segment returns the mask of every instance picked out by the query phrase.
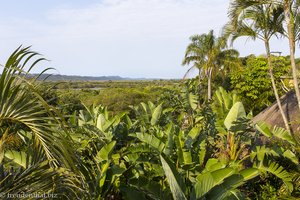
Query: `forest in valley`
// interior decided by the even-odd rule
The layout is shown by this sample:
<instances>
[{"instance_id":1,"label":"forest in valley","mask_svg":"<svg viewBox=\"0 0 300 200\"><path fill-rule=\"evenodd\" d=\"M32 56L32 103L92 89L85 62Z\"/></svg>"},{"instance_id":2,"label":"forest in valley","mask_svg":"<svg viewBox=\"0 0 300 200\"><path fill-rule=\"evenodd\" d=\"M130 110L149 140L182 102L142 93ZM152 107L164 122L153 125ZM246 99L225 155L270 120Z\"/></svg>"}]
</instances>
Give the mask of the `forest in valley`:
<instances>
[{"instance_id":1,"label":"forest in valley","mask_svg":"<svg viewBox=\"0 0 300 200\"><path fill-rule=\"evenodd\" d=\"M45 64L45 59L30 48L21 46L15 50L3 65L0 80L0 199L80 199L92 200L96 199L117 200L165 200L272 199L300 199L300 93L299 89L300 59L295 56L300 44L300 0L232 0L228 12L229 22L223 26L222 35L217 35L213 30L191 36L186 48L182 55L182 66L188 70L181 80L59 81L49 81L44 73L51 73L51 69L47 68L37 75L31 76L32 69ZM239 37L248 37L264 44L266 53L259 56L254 54L243 57L231 46ZM272 44L271 39L287 38L290 53L287 57L271 51ZM276 106L268 117L257 117L263 112L269 112L271 106ZM286 104L287 98L293 98L294 102L292 109ZM192 70L199 72L195 78L187 78ZM277 119L270 123L271 114L276 115Z\"/></svg>"}]
</instances>

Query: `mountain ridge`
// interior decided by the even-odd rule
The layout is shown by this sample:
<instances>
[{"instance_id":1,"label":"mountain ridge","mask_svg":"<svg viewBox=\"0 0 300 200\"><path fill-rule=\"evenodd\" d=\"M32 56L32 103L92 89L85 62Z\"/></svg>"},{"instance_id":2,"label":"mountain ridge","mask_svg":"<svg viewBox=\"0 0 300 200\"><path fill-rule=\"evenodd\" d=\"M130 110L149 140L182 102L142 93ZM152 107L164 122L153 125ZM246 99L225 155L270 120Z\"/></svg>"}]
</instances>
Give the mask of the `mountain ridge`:
<instances>
[{"instance_id":1,"label":"mountain ridge","mask_svg":"<svg viewBox=\"0 0 300 200\"><path fill-rule=\"evenodd\" d=\"M29 77L31 77L39 76L39 77L38 80L55 81L107 81L128 80L158 80L154 78L132 78L117 76L89 76L71 75L52 74L45 74L47 73L40 75L40 77L39 74L30 74Z\"/></svg>"}]
</instances>

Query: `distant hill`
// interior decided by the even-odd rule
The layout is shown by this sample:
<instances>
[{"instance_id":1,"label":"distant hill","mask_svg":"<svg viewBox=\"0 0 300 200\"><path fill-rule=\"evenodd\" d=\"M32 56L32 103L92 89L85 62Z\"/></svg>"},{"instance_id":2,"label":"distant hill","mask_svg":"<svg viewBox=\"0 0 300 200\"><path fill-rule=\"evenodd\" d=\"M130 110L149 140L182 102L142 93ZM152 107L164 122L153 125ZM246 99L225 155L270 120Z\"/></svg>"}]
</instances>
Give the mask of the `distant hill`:
<instances>
[{"instance_id":1,"label":"distant hill","mask_svg":"<svg viewBox=\"0 0 300 200\"><path fill-rule=\"evenodd\" d=\"M43 80L46 78L47 81L102 81L115 80L113 81L120 80L152 80L154 79L136 78L137 79L131 78L126 78L118 76L87 76L69 75L51 74L42 74L39 78L39 80ZM37 74L31 74L30 77L37 76Z\"/></svg>"}]
</instances>

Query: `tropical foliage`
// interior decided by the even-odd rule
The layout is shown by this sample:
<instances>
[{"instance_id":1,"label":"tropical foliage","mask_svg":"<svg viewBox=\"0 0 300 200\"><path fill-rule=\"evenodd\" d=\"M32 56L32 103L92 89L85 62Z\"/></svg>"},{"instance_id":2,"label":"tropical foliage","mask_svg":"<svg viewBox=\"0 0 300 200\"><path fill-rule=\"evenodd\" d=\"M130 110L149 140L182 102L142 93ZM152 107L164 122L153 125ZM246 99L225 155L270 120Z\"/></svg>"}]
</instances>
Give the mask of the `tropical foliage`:
<instances>
[{"instance_id":1,"label":"tropical foliage","mask_svg":"<svg viewBox=\"0 0 300 200\"><path fill-rule=\"evenodd\" d=\"M190 38L191 42L187 47L183 63L199 70L198 77L193 79L168 81L112 82L75 82L58 84L47 82L41 79L49 69L45 69L37 76L30 75L31 70L46 60L28 48L19 47L7 60L0 76L0 195L2 199L18 199L23 194L28 199L108 199L149 200L172 199L176 200L221 199L300 199L300 175L299 154L300 136L298 132L292 132L287 128L272 126L262 121L255 124L252 121L253 116L291 89L298 88L297 79L296 59L294 58L295 42L299 40L299 8L299 1L275 1L236 0L231 1L229 13L230 21L225 27L223 36L215 37L212 30L207 34L195 35ZM257 57L253 55L241 58L236 50L228 48L226 38L236 39L241 36L249 36L254 39L262 39L266 47L266 56ZM290 39L291 55L287 57L271 55L270 44L270 37L284 35ZM293 75L294 82L290 83L287 79Z\"/></svg>"},{"instance_id":2,"label":"tropical foliage","mask_svg":"<svg viewBox=\"0 0 300 200\"><path fill-rule=\"evenodd\" d=\"M252 110L256 114L266 107L271 105L275 100L274 95L271 89L272 88L271 83L269 77L269 73L267 63L267 59L263 57L250 57L245 60L246 64L242 69L243 70L236 71L230 74L230 81L232 89L236 91L238 95L242 97L242 100L247 110ZM289 83L283 80L281 82L280 78L288 73L290 67L288 62L286 58L281 57L277 57L273 56L272 59L273 67L274 65L273 73L276 83L280 96L284 94L286 89L290 88Z\"/></svg>"},{"instance_id":3,"label":"tropical foliage","mask_svg":"<svg viewBox=\"0 0 300 200\"><path fill-rule=\"evenodd\" d=\"M238 66L237 57L238 59L239 54L236 50L232 49L226 49L226 41L224 37L216 38L212 30L208 34L196 35L190 37L191 42L187 47L184 59L182 63L183 65L187 65L192 64L192 66L187 73L193 68L197 68L199 72L198 79L199 77L199 83L201 83L202 78L205 77L207 78L207 82L208 88L207 87L208 97L209 101L212 97L212 79L213 75L221 71L226 72L229 67L234 67ZM198 89L201 90L201 88Z\"/></svg>"}]
</instances>

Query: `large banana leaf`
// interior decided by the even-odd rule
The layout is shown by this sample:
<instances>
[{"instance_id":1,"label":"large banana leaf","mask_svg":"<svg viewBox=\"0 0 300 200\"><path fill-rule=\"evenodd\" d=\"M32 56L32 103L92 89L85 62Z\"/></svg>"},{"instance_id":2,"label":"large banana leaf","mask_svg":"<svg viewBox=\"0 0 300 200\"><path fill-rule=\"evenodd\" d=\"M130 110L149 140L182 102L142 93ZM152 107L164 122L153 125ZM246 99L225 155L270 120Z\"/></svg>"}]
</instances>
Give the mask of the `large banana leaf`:
<instances>
[{"instance_id":1,"label":"large banana leaf","mask_svg":"<svg viewBox=\"0 0 300 200\"><path fill-rule=\"evenodd\" d=\"M164 150L165 146L165 144L158 138L153 135L147 134L149 133L136 133L136 137L142 141L143 142L149 145L154 148L160 152L162 152Z\"/></svg>"},{"instance_id":2,"label":"large banana leaf","mask_svg":"<svg viewBox=\"0 0 300 200\"><path fill-rule=\"evenodd\" d=\"M224 124L228 131L233 126L234 122L235 122L240 118L244 118L246 117L246 113L243 104L240 102L236 102L232 107L229 112L224 121Z\"/></svg>"},{"instance_id":3,"label":"large banana leaf","mask_svg":"<svg viewBox=\"0 0 300 200\"><path fill-rule=\"evenodd\" d=\"M194 186L195 199L198 199L205 196L205 194L211 190L211 189L217 185L221 184L224 180L226 178L230 176L235 173L236 170L232 168L224 168L215 171L209 172L211 171L198 175L197 177L197 181Z\"/></svg>"},{"instance_id":4,"label":"large banana leaf","mask_svg":"<svg viewBox=\"0 0 300 200\"><path fill-rule=\"evenodd\" d=\"M161 104L157 106L154 110L152 114L151 121L151 125L155 125L157 124L162 113L162 104Z\"/></svg>"},{"instance_id":5,"label":"large banana leaf","mask_svg":"<svg viewBox=\"0 0 300 200\"><path fill-rule=\"evenodd\" d=\"M113 148L115 147L116 141L114 141L110 142L110 143L103 146L97 154L95 158L97 162L108 161L109 159L109 157L112 153Z\"/></svg>"},{"instance_id":6,"label":"large banana leaf","mask_svg":"<svg viewBox=\"0 0 300 200\"><path fill-rule=\"evenodd\" d=\"M187 200L186 196L185 195L185 187L184 183L175 166L174 163L172 163L170 159L165 156L166 155L161 154L160 157L164 171L168 181L174 200Z\"/></svg>"},{"instance_id":7,"label":"large banana leaf","mask_svg":"<svg viewBox=\"0 0 300 200\"><path fill-rule=\"evenodd\" d=\"M236 188L237 188L242 185L247 181L258 176L259 174L259 170L255 168L248 168L244 170L243 170L224 179L222 183L218 185L217 185L208 192L203 199L220 200L225 199L225 198L230 196L235 197L231 199L240 199L239 196L241 196L236 194Z\"/></svg>"}]
</instances>

